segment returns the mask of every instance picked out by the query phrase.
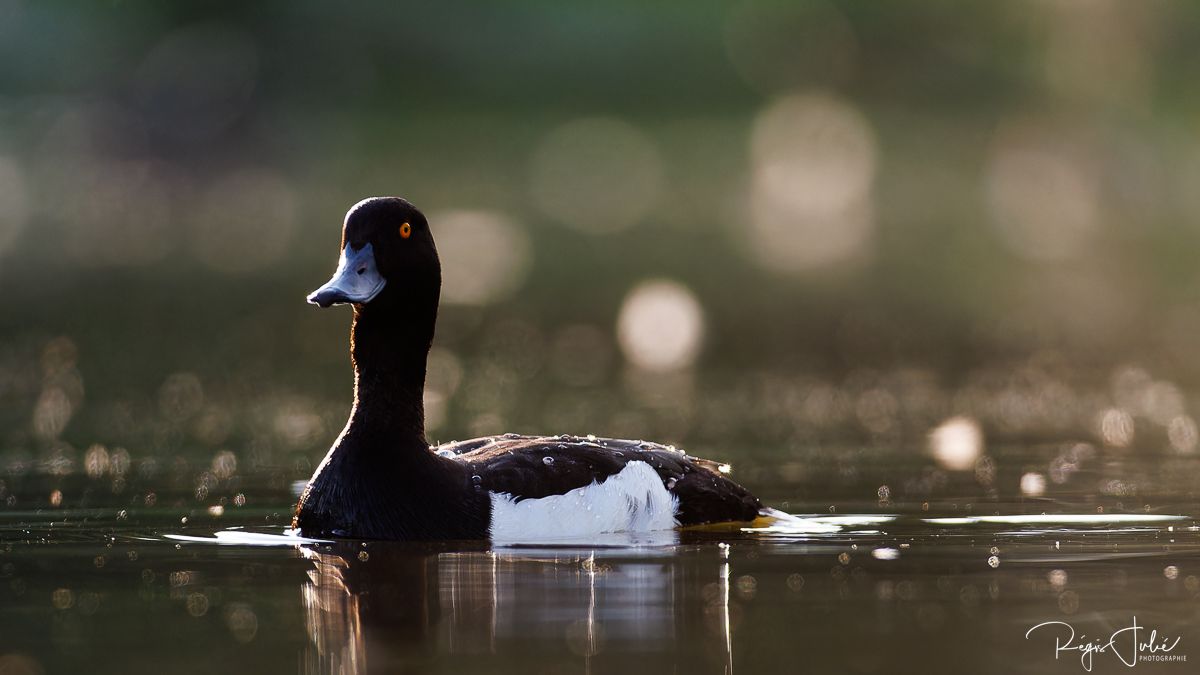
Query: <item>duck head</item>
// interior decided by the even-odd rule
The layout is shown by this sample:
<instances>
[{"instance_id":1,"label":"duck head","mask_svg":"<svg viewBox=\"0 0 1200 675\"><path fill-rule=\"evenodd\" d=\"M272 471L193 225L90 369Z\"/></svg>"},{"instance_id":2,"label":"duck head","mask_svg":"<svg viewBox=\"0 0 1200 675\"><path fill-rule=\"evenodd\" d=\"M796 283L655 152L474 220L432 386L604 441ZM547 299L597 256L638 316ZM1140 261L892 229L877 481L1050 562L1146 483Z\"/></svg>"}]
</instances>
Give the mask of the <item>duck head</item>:
<instances>
[{"instance_id":1,"label":"duck head","mask_svg":"<svg viewBox=\"0 0 1200 675\"><path fill-rule=\"evenodd\" d=\"M307 297L308 302L323 307L341 304L354 304L358 310L368 305L394 304L408 299L436 303L440 285L440 265L432 236L425 216L408 201L395 197L372 197L364 200L351 207L344 220L338 266L331 279Z\"/></svg>"}]
</instances>

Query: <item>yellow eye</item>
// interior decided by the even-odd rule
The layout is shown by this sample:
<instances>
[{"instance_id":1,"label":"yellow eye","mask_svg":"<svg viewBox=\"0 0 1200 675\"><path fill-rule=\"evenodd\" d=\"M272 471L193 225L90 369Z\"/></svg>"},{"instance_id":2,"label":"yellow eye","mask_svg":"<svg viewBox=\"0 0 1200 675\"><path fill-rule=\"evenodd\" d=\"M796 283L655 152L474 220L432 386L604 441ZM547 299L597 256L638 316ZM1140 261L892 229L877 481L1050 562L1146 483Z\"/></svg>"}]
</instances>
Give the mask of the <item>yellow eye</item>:
<instances>
[{"instance_id":1,"label":"yellow eye","mask_svg":"<svg viewBox=\"0 0 1200 675\"><path fill-rule=\"evenodd\" d=\"M401 237L405 239L409 238L411 234L412 230L410 223L404 222L400 227L399 232Z\"/></svg>"}]
</instances>

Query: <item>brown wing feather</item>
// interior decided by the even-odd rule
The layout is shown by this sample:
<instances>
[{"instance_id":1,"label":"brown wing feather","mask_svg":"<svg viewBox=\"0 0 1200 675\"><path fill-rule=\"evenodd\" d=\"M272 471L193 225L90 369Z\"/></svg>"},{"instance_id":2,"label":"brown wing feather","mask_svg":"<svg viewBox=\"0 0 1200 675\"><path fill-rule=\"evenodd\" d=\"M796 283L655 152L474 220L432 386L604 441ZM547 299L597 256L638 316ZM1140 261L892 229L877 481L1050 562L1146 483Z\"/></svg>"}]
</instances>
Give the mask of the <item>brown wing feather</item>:
<instances>
[{"instance_id":1,"label":"brown wing feather","mask_svg":"<svg viewBox=\"0 0 1200 675\"><path fill-rule=\"evenodd\" d=\"M544 498L603 481L622 470L631 461L643 461L652 467L679 502L678 520L683 526L716 522L754 520L762 506L758 499L721 473L719 463L690 456L671 447L642 441L572 436L524 436L509 434L441 445L434 450L468 465L482 489L514 495L518 500Z\"/></svg>"}]
</instances>

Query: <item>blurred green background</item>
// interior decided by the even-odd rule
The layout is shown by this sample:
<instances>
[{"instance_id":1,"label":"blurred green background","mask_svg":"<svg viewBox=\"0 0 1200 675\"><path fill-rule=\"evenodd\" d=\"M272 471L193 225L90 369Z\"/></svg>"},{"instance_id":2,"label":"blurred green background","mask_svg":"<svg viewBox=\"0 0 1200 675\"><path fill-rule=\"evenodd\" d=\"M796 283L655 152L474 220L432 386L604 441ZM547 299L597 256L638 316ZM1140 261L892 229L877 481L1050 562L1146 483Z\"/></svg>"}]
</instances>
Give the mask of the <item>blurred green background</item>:
<instances>
[{"instance_id":1,"label":"blurred green background","mask_svg":"<svg viewBox=\"0 0 1200 675\"><path fill-rule=\"evenodd\" d=\"M851 3L748 1L739 2L263 3L3 2L0 11L0 465L11 476L32 468L97 475L183 464L226 478L236 467L283 467L288 479L305 478L340 429L349 407L348 310L318 311L303 300L333 270L343 212L365 195L403 195L428 213L441 252L446 283L427 396L431 441L511 431L653 438L728 460L763 452L778 458L844 447L932 451L946 469L970 467L987 443L1082 443L1184 455L1197 449L1196 386L1200 381L1200 276L1193 261L1200 239L1199 5L1182 2Z\"/></svg>"}]
</instances>

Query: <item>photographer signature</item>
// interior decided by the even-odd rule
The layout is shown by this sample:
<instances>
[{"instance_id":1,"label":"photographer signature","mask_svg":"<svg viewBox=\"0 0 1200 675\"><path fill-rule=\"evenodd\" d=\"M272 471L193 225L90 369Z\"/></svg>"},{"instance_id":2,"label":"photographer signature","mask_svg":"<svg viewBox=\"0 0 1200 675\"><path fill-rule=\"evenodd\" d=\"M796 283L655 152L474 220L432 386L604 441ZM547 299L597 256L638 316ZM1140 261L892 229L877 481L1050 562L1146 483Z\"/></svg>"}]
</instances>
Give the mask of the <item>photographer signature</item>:
<instances>
[{"instance_id":1,"label":"photographer signature","mask_svg":"<svg viewBox=\"0 0 1200 675\"><path fill-rule=\"evenodd\" d=\"M1159 635L1155 628L1146 635L1144 626L1139 625L1135 615L1131 625L1114 631L1107 639L1101 638L1086 641L1086 635L1080 636L1078 643L1074 627L1064 621L1047 621L1031 627L1025 634L1027 641L1037 631L1055 633L1055 655L1056 661L1063 652L1078 652L1083 670L1091 672L1095 654L1112 654L1128 667L1133 667L1140 661L1187 661L1186 655L1170 653L1179 645L1181 637L1172 638Z\"/></svg>"}]
</instances>

